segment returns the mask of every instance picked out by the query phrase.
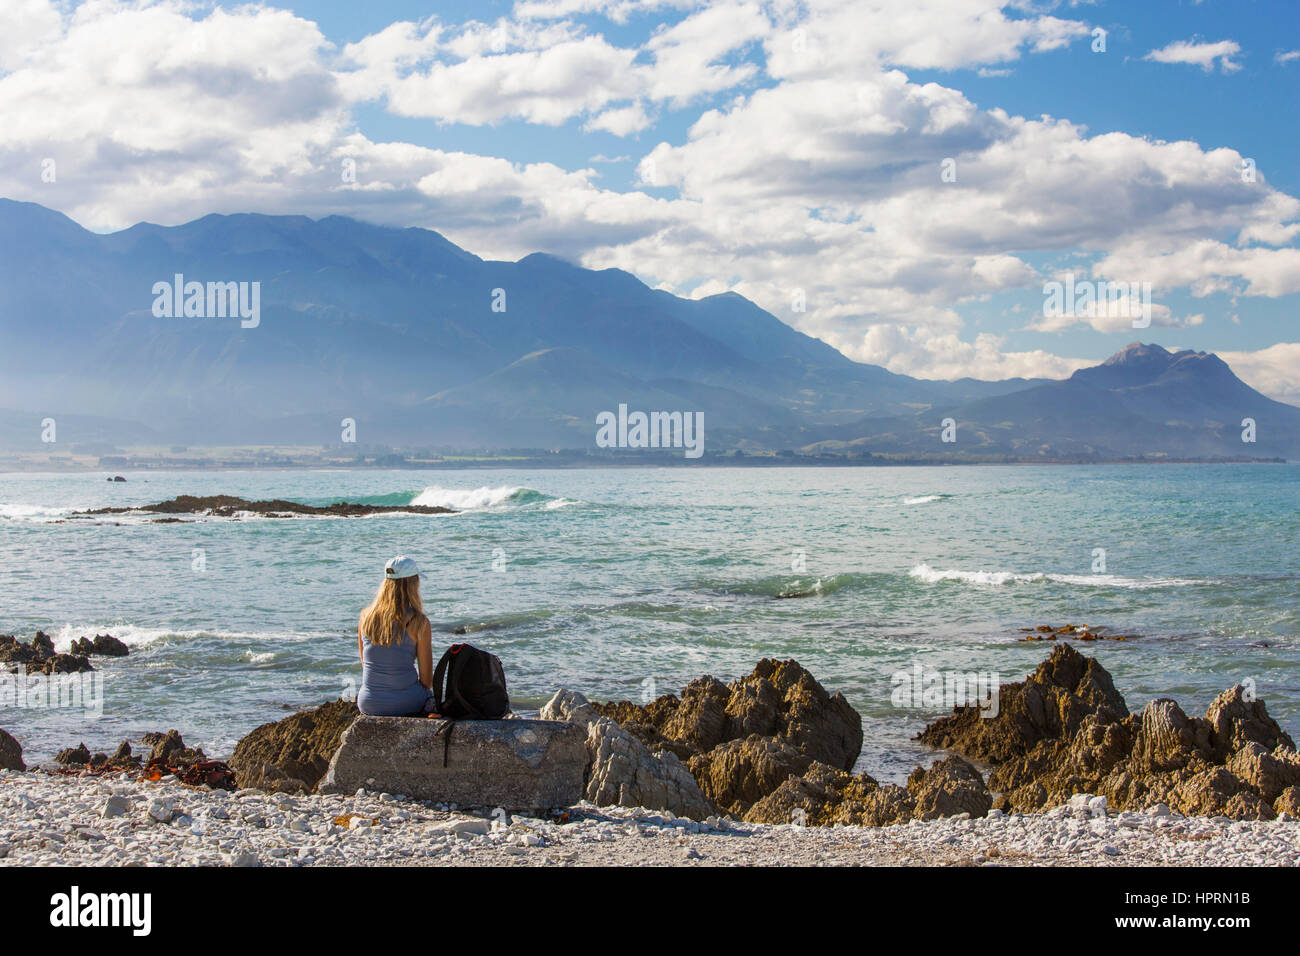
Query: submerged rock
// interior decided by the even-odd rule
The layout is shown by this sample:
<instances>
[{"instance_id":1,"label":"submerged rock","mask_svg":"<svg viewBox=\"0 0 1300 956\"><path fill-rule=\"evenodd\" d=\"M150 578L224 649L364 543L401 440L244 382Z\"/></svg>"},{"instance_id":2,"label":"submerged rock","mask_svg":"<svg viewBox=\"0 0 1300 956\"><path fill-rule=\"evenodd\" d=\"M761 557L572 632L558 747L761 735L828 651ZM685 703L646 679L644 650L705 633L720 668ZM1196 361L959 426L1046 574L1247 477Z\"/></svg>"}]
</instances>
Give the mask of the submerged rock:
<instances>
[{"instance_id":1,"label":"submerged rock","mask_svg":"<svg viewBox=\"0 0 1300 956\"><path fill-rule=\"evenodd\" d=\"M138 512L165 514L187 514L221 517L233 517L241 513L251 513L271 517L284 517L302 515L353 517L390 513L443 514L454 513L454 509L438 506L406 505L370 505L341 502L323 506L314 506L281 499L256 501L228 495L203 496L181 495L174 499L154 504L129 507L108 507L75 513L79 515L111 515Z\"/></svg>"},{"instance_id":2,"label":"submerged rock","mask_svg":"<svg viewBox=\"0 0 1300 956\"><path fill-rule=\"evenodd\" d=\"M15 664L25 669L28 674L44 674L48 675L86 672L94 670L85 656L77 654L62 654L55 651L52 639L43 632L38 632L29 644L25 644L13 635L0 635L0 664Z\"/></svg>"},{"instance_id":3,"label":"submerged rock","mask_svg":"<svg viewBox=\"0 0 1300 956\"><path fill-rule=\"evenodd\" d=\"M0 729L0 769L5 770L25 771L26 767L22 758L22 748L18 741L4 730Z\"/></svg>"},{"instance_id":4,"label":"submerged rock","mask_svg":"<svg viewBox=\"0 0 1300 956\"><path fill-rule=\"evenodd\" d=\"M237 744L230 762L240 786L256 788L273 792L311 792L324 775L345 731L360 714L354 701L338 700L256 728Z\"/></svg>"},{"instance_id":5,"label":"submerged rock","mask_svg":"<svg viewBox=\"0 0 1300 956\"><path fill-rule=\"evenodd\" d=\"M84 657L94 655L116 657L124 657L129 655L129 647L124 642L107 634L96 634L93 639L82 637L72 643L71 653Z\"/></svg>"}]
</instances>

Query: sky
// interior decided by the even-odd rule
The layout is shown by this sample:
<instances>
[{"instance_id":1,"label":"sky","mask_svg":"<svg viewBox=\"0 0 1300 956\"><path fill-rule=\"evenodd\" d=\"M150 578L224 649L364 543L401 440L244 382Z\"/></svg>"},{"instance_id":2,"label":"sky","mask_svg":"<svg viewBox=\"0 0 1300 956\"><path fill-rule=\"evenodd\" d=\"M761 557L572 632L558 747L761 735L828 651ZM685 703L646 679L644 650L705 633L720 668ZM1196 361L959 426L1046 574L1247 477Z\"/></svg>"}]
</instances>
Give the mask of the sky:
<instances>
[{"instance_id":1,"label":"sky","mask_svg":"<svg viewBox=\"0 0 1300 956\"><path fill-rule=\"evenodd\" d=\"M734 290L855 359L924 378L1064 376L1137 340L1219 353L1250 385L1300 405L1300 123L1300 5L1292 0L1130 0L1126 2L954 0L538 0L420 3L403 0L224 5L180 0L0 0L0 196L42 203L101 233L145 221L174 225L211 213L340 214L382 224L430 228L483 258L514 259L542 250L593 268L624 268L652 286L693 297ZM1067 278L1099 290L1150 290L1150 327L1136 329L1124 298L1080 315L1050 311L1045 286Z\"/></svg>"}]
</instances>

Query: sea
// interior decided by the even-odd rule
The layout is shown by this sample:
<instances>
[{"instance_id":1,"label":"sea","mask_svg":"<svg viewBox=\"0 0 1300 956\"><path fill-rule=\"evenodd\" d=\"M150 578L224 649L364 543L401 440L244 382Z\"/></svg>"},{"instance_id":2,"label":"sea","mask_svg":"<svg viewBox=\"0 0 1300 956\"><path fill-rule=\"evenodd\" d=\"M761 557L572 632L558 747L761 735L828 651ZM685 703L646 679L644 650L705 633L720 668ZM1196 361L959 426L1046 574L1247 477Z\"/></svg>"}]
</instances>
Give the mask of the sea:
<instances>
[{"instance_id":1,"label":"sea","mask_svg":"<svg viewBox=\"0 0 1300 956\"><path fill-rule=\"evenodd\" d=\"M211 757L225 757L248 730L294 710L355 693L360 676L355 625L393 555L416 559L436 648L466 640L502 658L516 711L533 713L559 688L577 689L592 699L646 701L708 673L726 681L746 675L761 658L795 659L862 714L866 742L856 768L893 783L936 756L913 739L926 723L951 710L954 674L996 683L1022 679L1052 650L1050 641L1026 641L1030 628L1073 624L1127 640L1075 643L1107 667L1132 710L1166 696L1199 715L1222 689L1246 683L1294 738L1300 728L1300 464L1133 464L1086 466L804 467L384 470L211 470L126 472L122 483L98 473L11 473L0 478L0 632L28 639L40 629L62 650L78 637L109 633L131 645L126 659L94 658L101 690L76 706L31 707L0 700L0 726L21 740L30 764L78 743L109 753L120 740L174 727ZM273 518L250 515L159 523L156 515L75 516L81 510L157 503L182 494L336 503L443 505L456 514Z\"/></svg>"}]
</instances>

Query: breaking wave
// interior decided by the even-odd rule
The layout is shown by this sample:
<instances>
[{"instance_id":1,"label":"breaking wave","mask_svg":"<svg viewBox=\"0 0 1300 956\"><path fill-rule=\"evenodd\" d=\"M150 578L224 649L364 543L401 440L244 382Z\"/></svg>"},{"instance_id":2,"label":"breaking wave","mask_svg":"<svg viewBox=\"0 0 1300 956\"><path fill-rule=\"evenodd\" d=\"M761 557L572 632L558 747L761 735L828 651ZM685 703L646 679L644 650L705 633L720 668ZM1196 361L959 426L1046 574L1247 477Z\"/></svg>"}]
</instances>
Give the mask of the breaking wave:
<instances>
[{"instance_id":1,"label":"breaking wave","mask_svg":"<svg viewBox=\"0 0 1300 956\"><path fill-rule=\"evenodd\" d=\"M1214 584L1210 579L1158 578L1132 578L1109 574L1066 574L1039 572L974 571L935 569L924 563L919 563L908 572L909 576L925 583L937 583L951 581L984 586L1048 582L1087 587L1107 587L1139 590Z\"/></svg>"}]
</instances>

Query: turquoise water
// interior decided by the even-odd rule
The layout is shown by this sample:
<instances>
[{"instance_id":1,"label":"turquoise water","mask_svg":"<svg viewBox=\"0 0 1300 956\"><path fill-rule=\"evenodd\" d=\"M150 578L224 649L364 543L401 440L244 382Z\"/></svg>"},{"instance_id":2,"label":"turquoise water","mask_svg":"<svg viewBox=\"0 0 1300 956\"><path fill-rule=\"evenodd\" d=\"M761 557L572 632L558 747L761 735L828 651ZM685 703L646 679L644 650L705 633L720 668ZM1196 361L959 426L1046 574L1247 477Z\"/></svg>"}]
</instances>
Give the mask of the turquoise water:
<instances>
[{"instance_id":1,"label":"turquoise water","mask_svg":"<svg viewBox=\"0 0 1300 956\"><path fill-rule=\"evenodd\" d=\"M104 716L95 720L71 710L0 709L0 722L38 759L81 739L96 750L147 730L175 727L213 754L225 755L246 731L291 709L356 691L356 617L379 582L384 561L399 552L415 556L427 573L423 596L440 645L463 633L504 660L517 708L535 708L562 685L598 698L640 699L648 686L663 694L706 672L728 681L765 656L796 658L863 713L867 739L860 766L883 779L899 779L925 752L908 739L944 708L900 709L891 702L891 674L910 668L994 672L1004 681L1021 678L1051 647L1017 640L1020 627L1074 622L1142 636L1129 642L1079 645L1101 659L1134 709L1156 696L1172 696L1198 713L1223 688L1248 678L1292 736L1300 729L1300 466L1296 465L883 468L148 472L114 485L99 475L6 475L0 498L0 633L50 632L57 644L105 630L134 645L131 658L105 662ZM453 516L387 516L358 519L216 519L161 525L141 517L69 519L72 510L219 493L300 501L447 504L466 509ZM1097 548L1105 549L1105 573L1093 572Z\"/></svg>"}]
</instances>

